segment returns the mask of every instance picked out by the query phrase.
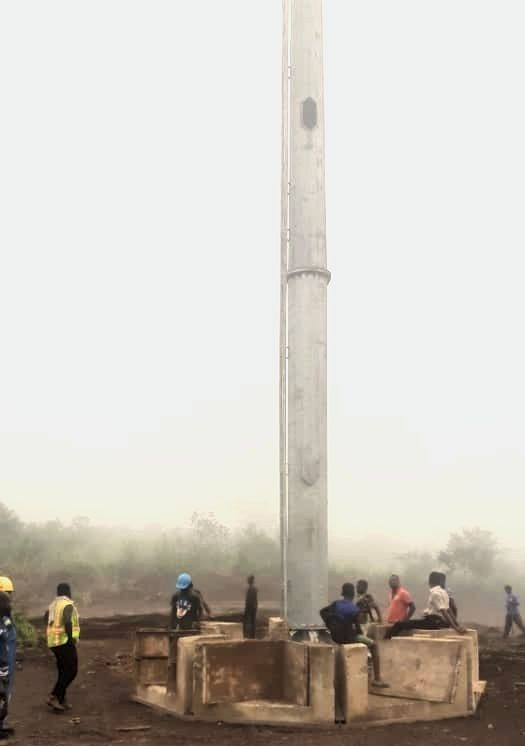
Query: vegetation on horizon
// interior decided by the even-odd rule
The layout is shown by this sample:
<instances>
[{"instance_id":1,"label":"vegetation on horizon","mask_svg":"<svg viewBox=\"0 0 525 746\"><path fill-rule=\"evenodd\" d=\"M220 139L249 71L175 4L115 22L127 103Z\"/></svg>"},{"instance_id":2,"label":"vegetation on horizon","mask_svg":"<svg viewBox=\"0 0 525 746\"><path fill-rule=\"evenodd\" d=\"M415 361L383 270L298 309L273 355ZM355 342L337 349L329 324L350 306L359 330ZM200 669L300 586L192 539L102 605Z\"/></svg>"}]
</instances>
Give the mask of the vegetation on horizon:
<instances>
[{"instance_id":1,"label":"vegetation on horizon","mask_svg":"<svg viewBox=\"0 0 525 746\"><path fill-rule=\"evenodd\" d=\"M60 580L72 581L78 601L86 603L117 597L136 598L138 589L145 593L144 598L164 597L172 588L177 573L185 569L200 577L215 578L209 583L218 595L221 591L221 579L233 576L239 579L249 571L267 579L267 587L275 589L274 600L278 598L280 563L278 540L253 524L232 532L211 514L194 513L189 527L161 530L118 529L94 526L85 518L78 518L67 525L57 521L36 524L21 521L15 513L0 503L0 571L16 578L17 606L48 600L50 591ZM452 534L446 547L436 553L415 551L393 556L384 570L371 569L369 555L354 551L350 540L348 552L331 566L331 579L334 592L343 578L353 580L365 576L377 587L386 588L386 579L391 572L401 573L406 584L423 587L430 569L446 568L456 588L466 585L481 586L488 581L499 584L521 573L521 569L504 563L493 534L480 528Z\"/></svg>"}]
</instances>

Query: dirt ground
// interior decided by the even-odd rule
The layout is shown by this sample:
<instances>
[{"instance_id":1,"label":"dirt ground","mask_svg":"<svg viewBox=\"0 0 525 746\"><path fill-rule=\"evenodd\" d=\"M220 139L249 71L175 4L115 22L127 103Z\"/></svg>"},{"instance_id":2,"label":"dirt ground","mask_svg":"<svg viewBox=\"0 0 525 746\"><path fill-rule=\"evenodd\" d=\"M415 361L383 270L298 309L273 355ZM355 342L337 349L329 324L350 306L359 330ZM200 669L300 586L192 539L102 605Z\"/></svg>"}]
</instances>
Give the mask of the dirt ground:
<instances>
[{"instance_id":1,"label":"dirt ground","mask_svg":"<svg viewBox=\"0 0 525 746\"><path fill-rule=\"evenodd\" d=\"M44 647L24 652L12 701L10 723L17 731L8 743L29 746L97 746L101 744L118 744L152 746L213 744L217 746L247 746L251 744L285 744L289 746L394 746L449 746L464 743L479 746L525 746L525 687L515 687L516 682L525 682L525 642L518 639L503 643L495 633L484 636L481 658L482 677L488 681L488 690L477 715L471 719L363 730L292 731L283 728L239 727L182 722L131 702L133 631L138 626L162 626L164 617L158 615L147 617L124 617L84 622L82 640L79 647L80 674L70 691L70 699L75 708L69 713L57 715L47 709L44 701L54 682L54 661Z\"/></svg>"}]
</instances>

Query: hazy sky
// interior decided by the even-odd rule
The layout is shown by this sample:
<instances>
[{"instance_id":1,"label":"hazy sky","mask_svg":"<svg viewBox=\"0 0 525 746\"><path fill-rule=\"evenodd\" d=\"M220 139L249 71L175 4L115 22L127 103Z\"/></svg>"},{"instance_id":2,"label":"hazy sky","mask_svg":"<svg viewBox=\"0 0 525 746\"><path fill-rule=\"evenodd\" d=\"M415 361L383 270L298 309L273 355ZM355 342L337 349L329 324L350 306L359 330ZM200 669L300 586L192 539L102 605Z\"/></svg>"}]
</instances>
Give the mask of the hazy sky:
<instances>
[{"instance_id":1,"label":"hazy sky","mask_svg":"<svg viewBox=\"0 0 525 746\"><path fill-rule=\"evenodd\" d=\"M0 3L0 498L28 520L88 514L94 521L131 523L186 522L194 510L211 511L230 525L252 519L272 527L278 516L278 350L281 0L90 0ZM441 542L450 530L477 524L497 531L505 545L521 543L525 478L525 356L523 351L525 242L524 0L375 1L325 0L325 24L329 286L329 493L331 522L337 535L392 535L421 544Z\"/></svg>"}]
</instances>

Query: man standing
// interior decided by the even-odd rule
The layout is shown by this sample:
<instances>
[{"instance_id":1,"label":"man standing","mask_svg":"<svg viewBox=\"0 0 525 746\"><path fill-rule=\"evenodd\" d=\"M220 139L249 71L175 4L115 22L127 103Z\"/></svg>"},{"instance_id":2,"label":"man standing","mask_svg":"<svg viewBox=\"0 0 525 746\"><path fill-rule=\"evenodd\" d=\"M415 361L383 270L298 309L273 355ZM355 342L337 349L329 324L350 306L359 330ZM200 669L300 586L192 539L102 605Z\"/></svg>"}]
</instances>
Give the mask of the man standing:
<instances>
[{"instance_id":1,"label":"man standing","mask_svg":"<svg viewBox=\"0 0 525 746\"><path fill-rule=\"evenodd\" d=\"M356 605L359 610L359 616L358 620L361 627L365 629L372 623L376 622L380 624L382 623L381 611L372 594L368 592L369 585L367 580L362 579L357 581L357 596Z\"/></svg>"},{"instance_id":2,"label":"man standing","mask_svg":"<svg viewBox=\"0 0 525 746\"><path fill-rule=\"evenodd\" d=\"M243 619L244 633L244 638L254 639L256 631L256 619L258 607L258 591L254 583L255 579L253 575L250 575L247 579L248 586L246 591L244 617Z\"/></svg>"},{"instance_id":3,"label":"man standing","mask_svg":"<svg viewBox=\"0 0 525 746\"><path fill-rule=\"evenodd\" d=\"M194 630L197 634L200 630L200 622L202 618L204 601L199 591L193 588L192 576L187 573L181 573L177 578L175 594L171 598L171 619L170 626L172 630L181 630L181 631Z\"/></svg>"},{"instance_id":4,"label":"man standing","mask_svg":"<svg viewBox=\"0 0 525 746\"><path fill-rule=\"evenodd\" d=\"M389 579L390 595L390 601L386 616L387 623L392 624L399 622L406 622L413 616L416 607L409 592L401 586L401 582L398 575L393 574Z\"/></svg>"},{"instance_id":5,"label":"man standing","mask_svg":"<svg viewBox=\"0 0 525 746\"><path fill-rule=\"evenodd\" d=\"M12 625L11 620L11 606L9 597L5 592L0 592L0 741L5 741L14 733L12 729L5 728L5 722L8 712L12 682L10 676L10 659L11 657L9 639L9 630Z\"/></svg>"},{"instance_id":6,"label":"man standing","mask_svg":"<svg viewBox=\"0 0 525 746\"><path fill-rule=\"evenodd\" d=\"M7 640L7 644L8 666L9 670L7 696L9 702L11 697L13 688L16 668L16 660L17 638L16 627L13 621L12 614L12 603L14 591L14 586L12 580L8 577L0 577L0 592L5 594L9 603L9 612L5 619L5 625ZM6 733L13 732L9 729L5 728L5 722L0 719L0 728Z\"/></svg>"},{"instance_id":7,"label":"man standing","mask_svg":"<svg viewBox=\"0 0 525 746\"><path fill-rule=\"evenodd\" d=\"M518 598L513 592L511 586L507 585L504 589L506 594L505 604L506 610L505 624L503 637L508 638L512 630L514 623L521 631L525 636L525 629L519 609L520 604Z\"/></svg>"},{"instance_id":8,"label":"man standing","mask_svg":"<svg viewBox=\"0 0 525 746\"><path fill-rule=\"evenodd\" d=\"M75 605L71 598L71 587L66 583L60 583L57 588L57 596L46 613L47 627L47 643L49 648L55 656L58 674L57 682L48 700L48 705L57 712L62 712L70 708L66 700L67 689L77 676L78 670L78 659L76 645L80 635L79 616Z\"/></svg>"}]
</instances>

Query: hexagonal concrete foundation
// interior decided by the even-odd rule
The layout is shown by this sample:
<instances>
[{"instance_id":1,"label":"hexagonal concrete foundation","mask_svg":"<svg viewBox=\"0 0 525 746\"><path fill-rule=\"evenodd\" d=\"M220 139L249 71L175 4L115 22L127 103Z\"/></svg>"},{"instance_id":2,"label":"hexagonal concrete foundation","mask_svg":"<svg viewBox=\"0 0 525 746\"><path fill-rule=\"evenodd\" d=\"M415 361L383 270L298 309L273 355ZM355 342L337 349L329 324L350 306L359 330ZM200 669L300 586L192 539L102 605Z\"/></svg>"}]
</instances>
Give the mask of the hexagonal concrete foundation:
<instances>
[{"instance_id":1,"label":"hexagonal concrete foundation","mask_svg":"<svg viewBox=\"0 0 525 746\"><path fill-rule=\"evenodd\" d=\"M375 633L380 652L383 675L390 688L373 692L369 687L368 652L366 646L299 643L289 640L281 620L271 619L269 627L269 638L264 640L242 640L242 625L218 623L203 624L200 635L183 634L156 629L137 630L135 649L135 700L184 718L235 723L283 724L293 726L318 725L329 726L337 721L352 725L380 724L424 720L437 720L474 714L485 685L479 679L477 632L471 631L465 636L458 636L453 631L425 632L384 641L384 627L377 626Z\"/></svg>"}]
</instances>

